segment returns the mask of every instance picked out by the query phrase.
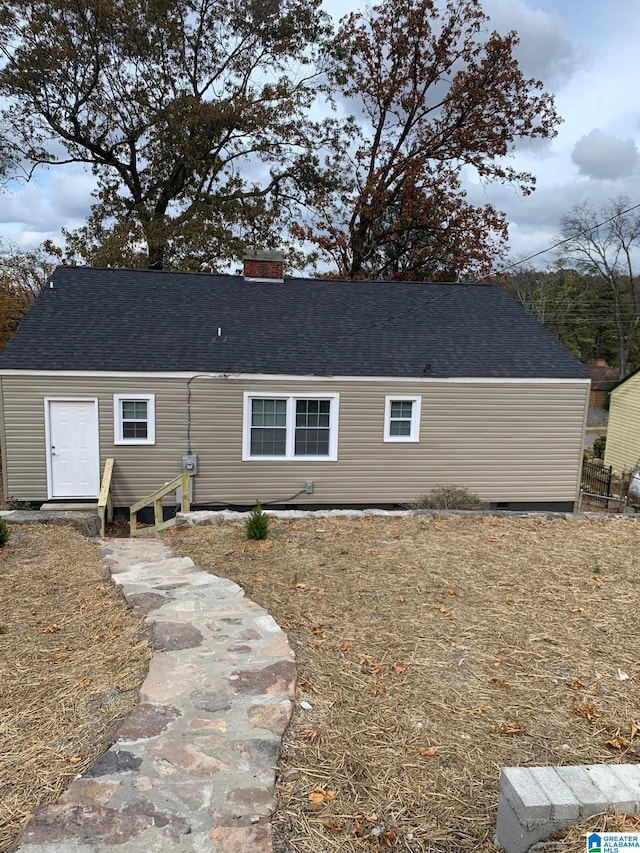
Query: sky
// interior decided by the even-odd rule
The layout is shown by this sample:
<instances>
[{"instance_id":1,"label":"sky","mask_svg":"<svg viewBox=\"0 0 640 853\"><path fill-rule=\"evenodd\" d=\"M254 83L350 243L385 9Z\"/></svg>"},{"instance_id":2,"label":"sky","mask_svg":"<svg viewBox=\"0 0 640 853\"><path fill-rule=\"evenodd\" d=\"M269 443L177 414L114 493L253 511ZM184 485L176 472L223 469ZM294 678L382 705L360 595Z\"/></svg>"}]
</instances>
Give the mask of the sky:
<instances>
[{"instance_id":1,"label":"sky","mask_svg":"<svg viewBox=\"0 0 640 853\"><path fill-rule=\"evenodd\" d=\"M577 203L589 199L597 209L611 199L626 195L632 204L640 203L640 100L638 94L637 52L640 41L640 6L637 0L613 0L609 4L593 0L485 0L484 8L493 26L502 33L514 28L521 37L517 55L525 75L542 79L546 89L555 95L557 110L563 120L554 139L540 143L520 145L513 154L513 166L534 173L538 185L532 196L522 197L510 186L479 184L470 173L463 178L471 203L491 203L506 213L509 224L510 263L547 249L559 236L561 218ZM94 180L90 173L75 165L37 172L33 180L16 191L0 196L0 236L19 247L33 247L48 238L62 244L60 229L80 227L88 214ZM325 0L324 7L336 19L359 5L353 0ZM553 263L555 256L551 252L534 258L537 267Z\"/></svg>"}]
</instances>

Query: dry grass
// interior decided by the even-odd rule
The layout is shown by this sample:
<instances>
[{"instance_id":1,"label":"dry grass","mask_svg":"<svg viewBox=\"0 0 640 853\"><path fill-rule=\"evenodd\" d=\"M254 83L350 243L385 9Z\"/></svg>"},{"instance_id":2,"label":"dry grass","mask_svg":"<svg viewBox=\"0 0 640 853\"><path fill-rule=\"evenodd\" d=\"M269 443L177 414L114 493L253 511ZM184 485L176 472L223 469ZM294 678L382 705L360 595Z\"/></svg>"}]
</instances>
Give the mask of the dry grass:
<instances>
[{"instance_id":1,"label":"dry grass","mask_svg":"<svg viewBox=\"0 0 640 853\"><path fill-rule=\"evenodd\" d=\"M298 662L298 703L283 745L275 826L277 851L312 853L390 849L401 851L493 851L499 768L504 765L570 764L637 761L640 671L637 600L638 524L631 520L419 516L399 519L371 518L358 521L313 519L273 522L270 538L264 542L247 542L242 525L225 525L171 532L167 543L212 571L233 578L287 630ZM302 711L303 699L313 707Z\"/></svg>"},{"instance_id":2,"label":"dry grass","mask_svg":"<svg viewBox=\"0 0 640 853\"><path fill-rule=\"evenodd\" d=\"M137 700L137 689L145 676L151 649L140 634L140 621L131 615L119 591L112 585L101 563L98 546L68 527L36 525L10 528L13 535L0 554L0 851L6 850L36 804L55 801L71 778L87 769L112 741L115 723L127 715Z\"/></svg>"}]
</instances>

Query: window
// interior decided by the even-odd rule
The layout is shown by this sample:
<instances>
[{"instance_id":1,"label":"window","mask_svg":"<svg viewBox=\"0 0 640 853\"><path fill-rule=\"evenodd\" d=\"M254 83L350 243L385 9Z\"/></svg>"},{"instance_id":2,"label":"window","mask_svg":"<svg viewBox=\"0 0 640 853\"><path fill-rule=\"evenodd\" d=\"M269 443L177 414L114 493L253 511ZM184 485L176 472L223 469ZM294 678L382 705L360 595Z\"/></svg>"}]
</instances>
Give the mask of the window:
<instances>
[{"instance_id":1,"label":"window","mask_svg":"<svg viewBox=\"0 0 640 853\"><path fill-rule=\"evenodd\" d=\"M419 437L421 406L421 397L396 397L386 396L385 401L384 442L419 442Z\"/></svg>"},{"instance_id":2,"label":"window","mask_svg":"<svg viewBox=\"0 0 640 853\"><path fill-rule=\"evenodd\" d=\"M155 395L145 394L143 395L114 395L114 444L155 444Z\"/></svg>"},{"instance_id":3,"label":"window","mask_svg":"<svg viewBox=\"0 0 640 853\"><path fill-rule=\"evenodd\" d=\"M243 459L309 459L337 461L338 394L308 395L271 395L244 393L244 424Z\"/></svg>"}]
</instances>

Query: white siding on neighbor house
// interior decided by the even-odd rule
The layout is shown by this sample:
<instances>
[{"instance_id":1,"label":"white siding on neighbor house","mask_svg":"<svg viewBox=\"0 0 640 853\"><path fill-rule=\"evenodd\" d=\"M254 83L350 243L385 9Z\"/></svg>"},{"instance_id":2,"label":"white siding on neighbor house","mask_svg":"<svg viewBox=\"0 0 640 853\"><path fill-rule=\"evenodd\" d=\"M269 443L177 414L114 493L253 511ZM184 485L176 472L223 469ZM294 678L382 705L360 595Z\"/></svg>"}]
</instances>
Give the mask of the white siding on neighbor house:
<instances>
[{"instance_id":1,"label":"white siding on neighbor house","mask_svg":"<svg viewBox=\"0 0 640 853\"><path fill-rule=\"evenodd\" d=\"M616 473L620 473L624 470L628 470L640 464L640 373L629 377L626 381L611 392L610 399L604 463L612 466Z\"/></svg>"},{"instance_id":2,"label":"white siding on neighbor house","mask_svg":"<svg viewBox=\"0 0 640 853\"><path fill-rule=\"evenodd\" d=\"M194 379L191 383L191 451L198 454L199 472L195 479L194 502L201 504L251 504L258 498L263 501L285 500L313 480L314 494L296 496L295 503L405 503L439 484L462 484L490 502L573 502L577 495L589 381L442 380L426 378L413 380L334 378L259 379L231 377ZM99 397L101 467L107 457L114 456L114 505L127 505L148 494L181 472L182 454L187 452L187 377L26 374L2 376L5 429L5 493L24 500L44 500L47 496L43 402L44 396ZM244 392L339 394L338 461L242 460ZM155 394L156 443L148 446L118 446L114 445L113 394ZM422 397L419 443L384 442L385 396Z\"/></svg>"}]
</instances>

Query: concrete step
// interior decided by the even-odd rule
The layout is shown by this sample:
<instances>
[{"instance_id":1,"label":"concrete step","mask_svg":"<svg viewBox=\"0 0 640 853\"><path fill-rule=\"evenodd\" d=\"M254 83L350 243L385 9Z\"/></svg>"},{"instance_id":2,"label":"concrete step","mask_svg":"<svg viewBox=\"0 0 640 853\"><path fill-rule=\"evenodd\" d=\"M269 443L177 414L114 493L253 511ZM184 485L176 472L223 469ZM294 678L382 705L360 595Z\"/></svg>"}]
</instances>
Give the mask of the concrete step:
<instances>
[{"instance_id":1,"label":"concrete step","mask_svg":"<svg viewBox=\"0 0 640 853\"><path fill-rule=\"evenodd\" d=\"M70 503L57 501L59 502L48 502L41 505L40 510L43 511L58 511L81 512L97 512L97 501L89 502L76 502Z\"/></svg>"}]
</instances>

